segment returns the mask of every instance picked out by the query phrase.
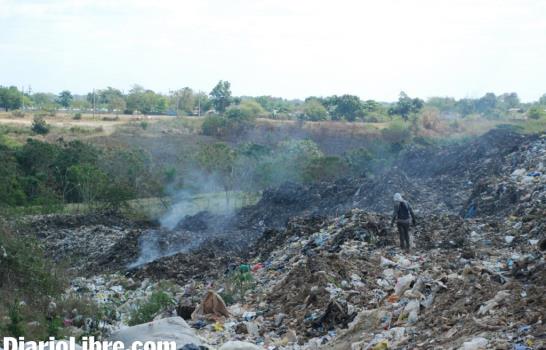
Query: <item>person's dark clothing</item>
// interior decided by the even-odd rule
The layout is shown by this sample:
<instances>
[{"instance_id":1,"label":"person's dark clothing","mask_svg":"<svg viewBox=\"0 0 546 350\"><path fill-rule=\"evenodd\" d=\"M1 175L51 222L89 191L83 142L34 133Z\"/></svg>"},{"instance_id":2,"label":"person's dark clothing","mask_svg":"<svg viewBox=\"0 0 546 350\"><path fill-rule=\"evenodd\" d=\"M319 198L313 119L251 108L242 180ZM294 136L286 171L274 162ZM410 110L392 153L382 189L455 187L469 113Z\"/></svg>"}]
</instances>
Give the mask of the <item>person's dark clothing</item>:
<instances>
[{"instance_id":1,"label":"person's dark clothing","mask_svg":"<svg viewBox=\"0 0 546 350\"><path fill-rule=\"evenodd\" d=\"M401 201L403 202L396 202L394 206L394 209L391 223L398 222L404 222L411 223L412 219L414 224L416 223L416 219L414 213L410 204L406 201Z\"/></svg>"},{"instance_id":2,"label":"person's dark clothing","mask_svg":"<svg viewBox=\"0 0 546 350\"><path fill-rule=\"evenodd\" d=\"M401 248L407 250L410 248L409 237L409 232L410 224L408 223L404 223L398 222L397 225L400 240L400 244Z\"/></svg>"},{"instance_id":3,"label":"person's dark clothing","mask_svg":"<svg viewBox=\"0 0 546 350\"><path fill-rule=\"evenodd\" d=\"M396 221L399 234L400 238L400 244L401 248L407 250L410 248L409 239L409 229L411 223L416 224L416 219L413 211L410 204L407 201L395 202L395 204L391 223L392 225Z\"/></svg>"}]
</instances>

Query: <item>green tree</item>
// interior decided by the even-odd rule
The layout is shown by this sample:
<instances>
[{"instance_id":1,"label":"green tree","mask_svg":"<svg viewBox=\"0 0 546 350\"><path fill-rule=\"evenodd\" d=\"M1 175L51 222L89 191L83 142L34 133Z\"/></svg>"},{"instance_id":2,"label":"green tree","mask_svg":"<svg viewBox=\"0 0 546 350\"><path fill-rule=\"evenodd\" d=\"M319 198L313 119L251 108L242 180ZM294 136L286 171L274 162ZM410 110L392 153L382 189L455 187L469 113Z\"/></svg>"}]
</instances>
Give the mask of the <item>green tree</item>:
<instances>
[{"instance_id":1,"label":"green tree","mask_svg":"<svg viewBox=\"0 0 546 350\"><path fill-rule=\"evenodd\" d=\"M227 131L228 122L226 118L222 116L215 115L211 115L204 118L201 128L203 135L219 137L224 136Z\"/></svg>"},{"instance_id":2,"label":"green tree","mask_svg":"<svg viewBox=\"0 0 546 350\"><path fill-rule=\"evenodd\" d=\"M457 112L461 114L461 116L465 117L466 116L476 112L476 105L475 100L467 98L463 98L456 102L456 104L455 108Z\"/></svg>"},{"instance_id":3,"label":"green tree","mask_svg":"<svg viewBox=\"0 0 546 350\"><path fill-rule=\"evenodd\" d=\"M359 118L363 118L364 114L362 102L358 96L350 95L346 94L336 98L335 114L339 119L343 118L349 121L354 121Z\"/></svg>"},{"instance_id":4,"label":"green tree","mask_svg":"<svg viewBox=\"0 0 546 350\"><path fill-rule=\"evenodd\" d=\"M276 149L274 157L268 166L262 169L269 173L261 175L270 177L269 183L278 184L287 181L305 181L305 170L308 165L313 159L323 157L323 154L316 143L310 140L288 140L280 143Z\"/></svg>"},{"instance_id":5,"label":"green tree","mask_svg":"<svg viewBox=\"0 0 546 350\"><path fill-rule=\"evenodd\" d=\"M104 191L108 182L108 178L106 174L96 167L90 164L78 164L71 166L68 170L68 176L69 180L74 186L79 198L83 203L94 204L104 195Z\"/></svg>"},{"instance_id":6,"label":"green tree","mask_svg":"<svg viewBox=\"0 0 546 350\"><path fill-rule=\"evenodd\" d=\"M357 148L359 149L354 149L348 152L345 157L346 162L351 170L355 173L359 175L363 175L370 171L372 165L373 157L370 151L364 148Z\"/></svg>"},{"instance_id":7,"label":"green tree","mask_svg":"<svg viewBox=\"0 0 546 350\"><path fill-rule=\"evenodd\" d=\"M58 150L54 159L49 166L54 172L56 187L64 201L73 202L77 202L82 200L77 187L77 184L72 182L73 179L70 175L70 168L75 165L81 165L86 164L94 166L96 165L100 154L99 150L92 145L77 140L68 142L60 141L56 145Z\"/></svg>"},{"instance_id":8,"label":"green tree","mask_svg":"<svg viewBox=\"0 0 546 350\"><path fill-rule=\"evenodd\" d=\"M126 102L124 97L122 96L113 96L108 102L107 107L110 112L116 112L116 116L119 112L123 112L126 108Z\"/></svg>"},{"instance_id":9,"label":"green tree","mask_svg":"<svg viewBox=\"0 0 546 350\"><path fill-rule=\"evenodd\" d=\"M251 117L249 118L253 118L265 115L266 111L259 103L252 99L247 99L245 100L244 100L240 103L239 108L247 115Z\"/></svg>"},{"instance_id":10,"label":"green tree","mask_svg":"<svg viewBox=\"0 0 546 350\"><path fill-rule=\"evenodd\" d=\"M529 118L537 120L542 118L546 117L546 111L544 107L538 106L534 106L529 109L527 114Z\"/></svg>"},{"instance_id":11,"label":"green tree","mask_svg":"<svg viewBox=\"0 0 546 350\"><path fill-rule=\"evenodd\" d=\"M56 100L57 103L63 107L68 108L71 106L73 99L73 97L70 91L67 90L63 90L58 96Z\"/></svg>"},{"instance_id":12,"label":"green tree","mask_svg":"<svg viewBox=\"0 0 546 350\"><path fill-rule=\"evenodd\" d=\"M229 192L233 189L234 179L234 167L237 156L236 152L230 148L226 143L215 143L213 144L205 144L201 146L197 154L197 161L202 170L203 170L208 174L217 178L221 182L226 195L226 200L229 205Z\"/></svg>"},{"instance_id":13,"label":"green tree","mask_svg":"<svg viewBox=\"0 0 546 350\"><path fill-rule=\"evenodd\" d=\"M72 103L72 108L76 110L83 111L88 110L92 107L91 103L88 102L86 98L76 98L76 96Z\"/></svg>"},{"instance_id":14,"label":"green tree","mask_svg":"<svg viewBox=\"0 0 546 350\"><path fill-rule=\"evenodd\" d=\"M4 145L0 144L0 164L3 164L0 168L0 192L0 206L10 206L23 205L25 202L25 194L19 180L20 174L15 156L15 152L11 149Z\"/></svg>"},{"instance_id":15,"label":"green tree","mask_svg":"<svg viewBox=\"0 0 546 350\"><path fill-rule=\"evenodd\" d=\"M295 103L292 103L288 100L276 97L268 96L259 96L254 99L265 109L265 110L269 112L274 116L283 113L288 113L292 111L295 107Z\"/></svg>"},{"instance_id":16,"label":"green tree","mask_svg":"<svg viewBox=\"0 0 546 350\"><path fill-rule=\"evenodd\" d=\"M538 103L541 105L546 106L546 94L544 94L539 98Z\"/></svg>"},{"instance_id":17,"label":"green tree","mask_svg":"<svg viewBox=\"0 0 546 350\"><path fill-rule=\"evenodd\" d=\"M305 120L316 121L328 120L328 112L324 106L323 106L319 100L315 99L307 99L303 106L301 118Z\"/></svg>"},{"instance_id":18,"label":"green tree","mask_svg":"<svg viewBox=\"0 0 546 350\"><path fill-rule=\"evenodd\" d=\"M330 180L347 173L348 167L346 162L344 159L334 156L324 156L322 157L316 157L309 160L305 167L303 174L303 180L308 182L317 181L321 181Z\"/></svg>"},{"instance_id":19,"label":"green tree","mask_svg":"<svg viewBox=\"0 0 546 350\"><path fill-rule=\"evenodd\" d=\"M168 105L168 99L160 94L158 94L151 90L147 90L142 87L136 84L130 91L127 97L127 112L131 114L137 111L144 114L163 114L166 112Z\"/></svg>"},{"instance_id":20,"label":"green tree","mask_svg":"<svg viewBox=\"0 0 546 350\"><path fill-rule=\"evenodd\" d=\"M476 108L477 112L484 114L488 114L494 110L497 104L497 99L495 94L490 92L488 93L487 93L476 102Z\"/></svg>"},{"instance_id":21,"label":"green tree","mask_svg":"<svg viewBox=\"0 0 546 350\"><path fill-rule=\"evenodd\" d=\"M32 204L48 204L47 201L58 202L59 197L56 193L55 174L52 165L57 157L59 152L59 147L55 144L32 139L28 139L26 143L16 151L16 156L19 167L22 173L19 179L24 189L27 201Z\"/></svg>"},{"instance_id":22,"label":"green tree","mask_svg":"<svg viewBox=\"0 0 546 350\"><path fill-rule=\"evenodd\" d=\"M516 92L513 92L509 93L504 93L499 96L498 97L498 103L501 107L505 109L516 108L520 105L520 101L519 97Z\"/></svg>"},{"instance_id":23,"label":"green tree","mask_svg":"<svg viewBox=\"0 0 546 350\"><path fill-rule=\"evenodd\" d=\"M223 116L215 115L210 115L206 117L202 125L202 132L204 135L220 137L227 136L237 136L244 132L254 125L256 114L262 112L263 110L257 103L253 102L250 103L244 102L239 105L229 107L225 112Z\"/></svg>"},{"instance_id":24,"label":"green tree","mask_svg":"<svg viewBox=\"0 0 546 350\"><path fill-rule=\"evenodd\" d=\"M212 104L217 112L224 113L229 105L231 104L233 99L231 94L230 85L229 81L224 81L220 80L218 83L209 94L210 95Z\"/></svg>"},{"instance_id":25,"label":"green tree","mask_svg":"<svg viewBox=\"0 0 546 350\"><path fill-rule=\"evenodd\" d=\"M427 100L426 105L428 106L436 108L442 112L451 112L455 111L457 101L454 98L450 97L431 97Z\"/></svg>"},{"instance_id":26,"label":"green tree","mask_svg":"<svg viewBox=\"0 0 546 350\"><path fill-rule=\"evenodd\" d=\"M411 131L406 123L399 120L392 122L388 127L381 130L382 135L385 140L390 143L396 145L400 146L408 141L411 137Z\"/></svg>"},{"instance_id":27,"label":"green tree","mask_svg":"<svg viewBox=\"0 0 546 350\"><path fill-rule=\"evenodd\" d=\"M328 112L319 100L312 98L314 99L308 99L303 105L301 118L305 120L317 121L324 120L328 120Z\"/></svg>"},{"instance_id":28,"label":"green tree","mask_svg":"<svg viewBox=\"0 0 546 350\"><path fill-rule=\"evenodd\" d=\"M170 93L169 99L169 103L170 109L174 111L176 115L191 115L194 111L197 106L198 102L198 97L191 88L185 86L185 88L174 91Z\"/></svg>"},{"instance_id":29,"label":"green tree","mask_svg":"<svg viewBox=\"0 0 546 350\"><path fill-rule=\"evenodd\" d=\"M87 102L91 105L95 104L96 107L100 109L103 108L107 109L110 113L116 111L114 112L119 112L123 111L126 107L126 98L120 90L111 87L107 87L106 89L97 90L93 93L94 92L87 93Z\"/></svg>"},{"instance_id":30,"label":"green tree","mask_svg":"<svg viewBox=\"0 0 546 350\"><path fill-rule=\"evenodd\" d=\"M21 108L23 101L23 95L17 88L13 86L9 87L4 87L0 86L0 108L4 108L6 111Z\"/></svg>"},{"instance_id":31,"label":"green tree","mask_svg":"<svg viewBox=\"0 0 546 350\"><path fill-rule=\"evenodd\" d=\"M396 104L388 110L389 115L398 115L402 117L406 122L408 119L410 114L415 113L422 109L423 105L424 105L424 101L418 98L410 98L406 93L402 91Z\"/></svg>"},{"instance_id":32,"label":"green tree","mask_svg":"<svg viewBox=\"0 0 546 350\"><path fill-rule=\"evenodd\" d=\"M204 92L200 92L196 94L196 105L194 110L194 114L197 115L203 115L208 111L212 109L212 102L208 95Z\"/></svg>"},{"instance_id":33,"label":"green tree","mask_svg":"<svg viewBox=\"0 0 546 350\"><path fill-rule=\"evenodd\" d=\"M32 103L35 108L42 109L53 109L54 107L56 97L54 94L44 93L36 93L32 95L31 96Z\"/></svg>"}]
</instances>

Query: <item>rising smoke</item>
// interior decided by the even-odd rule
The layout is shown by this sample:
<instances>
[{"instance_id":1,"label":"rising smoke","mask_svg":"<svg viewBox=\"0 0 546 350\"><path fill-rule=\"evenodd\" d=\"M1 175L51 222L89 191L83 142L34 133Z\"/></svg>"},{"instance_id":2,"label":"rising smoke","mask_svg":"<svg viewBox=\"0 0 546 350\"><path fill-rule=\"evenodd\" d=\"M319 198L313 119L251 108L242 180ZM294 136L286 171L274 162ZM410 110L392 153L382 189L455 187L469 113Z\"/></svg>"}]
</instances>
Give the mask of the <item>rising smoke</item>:
<instances>
[{"instance_id":1,"label":"rising smoke","mask_svg":"<svg viewBox=\"0 0 546 350\"><path fill-rule=\"evenodd\" d=\"M208 220L208 217L221 217L221 222L225 222L234 214L236 207L234 201L229 199L229 195L224 192L221 184L215 176L194 171L188 177L192 186L181 190L170 189L172 204L166 213L159 218L161 228L147 231L139 238L139 247L140 251L138 259L127 267L134 268L154 261L158 259L180 253L187 253L197 248L206 240L221 233L219 227L219 220L204 223L204 227L214 227L214 230L196 230L200 232L193 232L184 227L179 226L185 219L200 212L208 212L214 214L209 216L201 215L199 220Z\"/></svg>"}]
</instances>

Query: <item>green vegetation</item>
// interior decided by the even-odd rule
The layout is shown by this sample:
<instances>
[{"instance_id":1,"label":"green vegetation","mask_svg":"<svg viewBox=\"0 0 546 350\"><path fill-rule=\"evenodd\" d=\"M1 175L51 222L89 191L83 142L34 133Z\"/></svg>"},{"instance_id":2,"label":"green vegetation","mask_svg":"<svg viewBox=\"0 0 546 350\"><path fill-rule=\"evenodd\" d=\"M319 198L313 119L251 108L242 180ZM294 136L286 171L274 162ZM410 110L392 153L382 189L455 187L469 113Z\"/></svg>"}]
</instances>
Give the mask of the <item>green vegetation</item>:
<instances>
[{"instance_id":1,"label":"green vegetation","mask_svg":"<svg viewBox=\"0 0 546 350\"><path fill-rule=\"evenodd\" d=\"M231 104L233 100L231 95L230 84L228 81L220 81L213 89L210 94L212 104L218 113L224 113L229 105Z\"/></svg>"},{"instance_id":2,"label":"green vegetation","mask_svg":"<svg viewBox=\"0 0 546 350\"><path fill-rule=\"evenodd\" d=\"M317 121L328 120L328 112L325 107L321 104L319 100L315 99L308 99L303 106L302 114L300 115L300 119L304 120Z\"/></svg>"},{"instance_id":3,"label":"green vegetation","mask_svg":"<svg viewBox=\"0 0 546 350\"><path fill-rule=\"evenodd\" d=\"M6 110L29 109L45 115L54 115L57 109L79 112L167 115L179 116L192 115L206 116L211 115L224 116L230 108L241 108L255 117L312 121L334 120L377 122L387 122L399 118L408 121L419 116L424 108L435 108L441 118L466 118L474 116L495 120L519 118L539 118L546 105L546 97L542 96L538 101L531 103L522 103L516 92L509 92L498 95L490 92L479 98L463 98L458 100L454 98L437 96L431 97L426 101L418 98L412 98L402 91L397 101L392 103L364 100L357 96L348 94L306 98L305 101L291 100L269 96L233 96L230 82L221 80L212 89L209 94L194 91L189 86L164 94L136 85L125 95L121 90L111 87L92 91L85 95L75 95L66 89L57 95L39 92L33 94L21 92L15 87L0 87L0 107ZM211 126L202 131L207 135L219 135L223 132L210 132L220 129L225 133L234 125L217 127L226 120L209 120Z\"/></svg>"},{"instance_id":4,"label":"green vegetation","mask_svg":"<svg viewBox=\"0 0 546 350\"><path fill-rule=\"evenodd\" d=\"M250 271L241 271L241 269L237 269L229 273L226 277L223 283L224 289L220 295L227 305L231 305L237 302L243 301L245 296L247 292L253 290L255 287L256 283Z\"/></svg>"},{"instance_id":5,"label":"green vegetation","mask_svg":"<svg viewBox=\"0 0 546 350\"><path fill-rule=\"evenodd\" d=\"M38 115L34 116L34 117L31 129L33 132L39 135L44 135L50 132L50 128L45 120L42 116Z\"/></svg>"},{"instance_id":6,"label":"green vegetation","mask_svg":"<svg viewBox=\"0 0 546 350\"><path fill-rule=\"evenodd\" d=\"M90 300L76 298L63 294L68 284L68 275L63 269L46 258L42 249L39 244L34 238L26 237L11 232L4 224L0 223L0 273L1 277L0 286L0 332L4 336L17 337L21 336L37 340L45 340L51 336L57 337L70 335L63 327L62 318L76 308L83 317L100 320L100 313L97 306Z\"/></svg>"},{"instance_id":7,"label":"green vegetation","mask_svg":"<svg viewBox=\"0 0 546 350\"><path fill-rule=\"evenodd\" d=\"M522 103L515 93L496 94L488 93L479 98L456 99L447 97L431 97L426 102L401 92L397 101L392 103L363 100L357 96L348 94L308 98L304 101L290 100L269 96L232 96L231 85L228 81L219 81L208 95L186 87L163 94L136 85L126 94L112 87L96 90L82 97L65 90L58 95L43 93L26 94L13 87L0 89L2 108L12 110L4 120L10 123L0 126L0 158L4 165L0 171L0 208L11 213L48 212L60 210L68 206L90 210L119 210L131 207L128 203L143 202L162 196L166 188L173 192L188 190L193 194L225 192L228 202L232 192L253 194L286 181L305 182L329 180L341 175L366 175L391 162L403 150L414 145L421 147L480 134L500 124L520 125L521 132L539 132L546 129L546 95L534 103ZM168 114L179 117L150 119L119 117L120 113ZM25 117L27 109L33 110L34 119L30 128ZM115 121L111 126L93 125L93 123ZM91 118L90 108L96 113L110 113ZM67 115L72 117L68 128L64 125Z\"/></svg>"},{"instance_id":8,"label":"green vegetation","mask_svg":"<svg viewBox=\"0 0 546 350\"><path fill-rule=\"evenodd\" d=\"M135 85L129 92L127 96L125 113L130 114L138 113L149 114L164 114L167 110L168 104L168 100L165 96L158 94L151 90L147 90L140 86ZM109 102L110 109L117 110L121 105L121 100L119 107L111 104L117 100L113 96Z\"/></svg>"},{"instance_id":9,"label":"green vegetation","mask_svg":"<svg viewBox=\"0 0 546 350\"><path fill-rule=\"evenodd\" d=\"M128 323L129 326L132 326L149 322L156 316L161 312L165 310L169 307L175 304L174 300L166 293L162 291L154 291L151 295L146 301L138 305L136 309L131 313Z\"/></svg>"},{"instance_id":10,"label":"green vegetation","mask_svg":"<svg viewBox=\"0 0 546 350\"><path fill-rule=\"evenodd\" d=\"M61 92L57 98L56 101L59 105L65 108L69 108L71 106L73 99L73 97L70 91L66 90L65 90Z\"/></svg>"},{"instance_id":11,"label":"green vegetation","mask_svg":"<svg viewBox=\"0 0 546 350\"><path fill-rule=\"evenodd\" d=\"M418 98L410 98L405 92L401 92L398 101L391 107L390 107L388 111L389 115L398 115L402 117L406 122L410 115L416 113L420 111L424 105L424 101Z\"/></svg>"},{"instance_id":12,"label":"green vegetation","mask_svg":"<svg viewBox=\"0 0 546 350\"><path fill-rule=\"evenodd\" d=\"M156 176L152 172L153 166L147 154L137 150L111 149L104 150L80 141L48 143L29 138L23 146L14 148L0 144L0 155L3 165L0 169L0 175L3 180L0 184L0 208L7 210L14 207L32 207L39 206L46 211L55 210L56 206L66 203L85 203L89 208L119 210L127 200L142 196L156 195L161 193L161 186L154 182Z\"/></svg>"},{"instance_id":13,"label":"green vegetation","mask_svg":"<svg viewBox=\"0 0 546 350\"><path fill-rule=\"evenodd\" d=\"M401 121L393 121L388 127L381 130L381 134L386 141L392 144L400 145L407 142L411 137L411 131L409 128L408 123Z\"/></svg>"},{"instance_id":14,"label":"green vegetation","mask_svg":"<svg viewBox=\"0 0 546 350\"><path fill-rule=\"evenodd\" d=\"M18 109L22 107L23 101L23 94L19 92L17 88L13 86L9 87L4 87L0 86L0 108L6 109L5 111Z\"/></svg>"},{"instance_id":15,"label":"green vegetation","mask_svg":"<svg viewBox=\"0 0 546 350\"><path fill-rule=\"evenodd\" d=\"M530 108L528 112L528 117L531 119L538 120L546 117L546 107L542 106L534 106Z\"/></svg>"}]
</instances>

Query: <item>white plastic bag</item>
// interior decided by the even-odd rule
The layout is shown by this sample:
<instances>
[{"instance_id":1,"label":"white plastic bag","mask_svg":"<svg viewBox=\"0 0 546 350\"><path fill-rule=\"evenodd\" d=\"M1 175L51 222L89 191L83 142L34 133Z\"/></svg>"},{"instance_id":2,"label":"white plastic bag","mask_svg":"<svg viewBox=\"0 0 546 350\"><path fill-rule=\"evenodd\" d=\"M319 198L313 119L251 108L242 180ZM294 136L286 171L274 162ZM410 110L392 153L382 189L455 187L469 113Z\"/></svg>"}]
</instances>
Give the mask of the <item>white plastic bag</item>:
<instances>
[{"instance_id":1,"label":"white plastic bag","mask_svg":"<svg viewBox=\"0 0 546 350\"><path fill-rule=\"evenodd\" d=\"M410 288L411 283L415 280L415 278L412 274L408 274L408 275L403 276L398 279L395 286L395 294L399 296L401 296L406 290Z\"/></svg>"}]
</instances>

